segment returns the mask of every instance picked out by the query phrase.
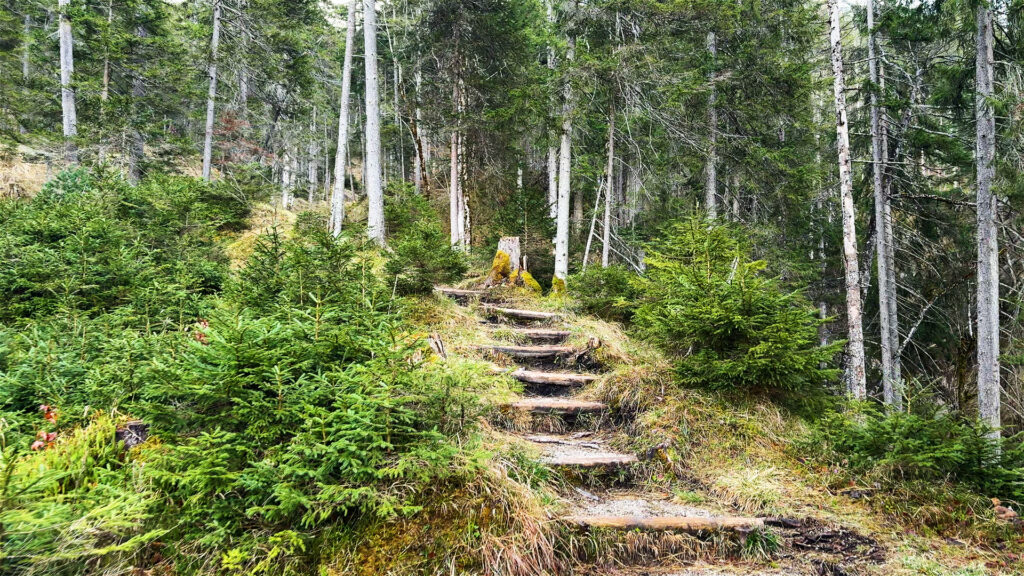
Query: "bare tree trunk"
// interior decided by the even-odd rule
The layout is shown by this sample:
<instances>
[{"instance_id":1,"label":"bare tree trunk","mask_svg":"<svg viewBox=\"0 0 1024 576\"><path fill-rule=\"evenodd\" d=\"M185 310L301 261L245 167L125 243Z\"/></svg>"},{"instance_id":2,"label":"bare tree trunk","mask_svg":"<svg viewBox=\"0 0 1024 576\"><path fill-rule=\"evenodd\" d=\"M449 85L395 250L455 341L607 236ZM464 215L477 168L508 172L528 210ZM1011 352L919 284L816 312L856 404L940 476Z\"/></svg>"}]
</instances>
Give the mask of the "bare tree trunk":
<instances>
[{"instance_id":1,"label":"bare tree trunk","mask_svg":"<svg viewBox=\"0 0 1024 576\"><path fill-rule=\"evenodd\" d=\"M453 84L452 100L456 110L456 116L451 134L450 155L449 198L450 233L450 242L452 246L459 246L463 244L462 234L463 226L460 217L461 210L460 177L461 172L460 168L458 120L461 99L457 79Z\"/></svg>"},{"instance_id":2,"label":"bare tree trunk","mask_svg":"<svg viewBox=\"0 0 1024 576\"><path fill-rule=\"evenodd\" d=\"M347 8L348 12L346 20L346 41L343 68L338 133L337 153L335 158L334 173L334 186L331 199L331 208L329 224L329 231L336 237L341 234L344 214L345 171L348 147L349 104L351 88L352 64L355 39L355 14L357 6L357 0L349 0Z\"/></svg>"},{"instance_id":3,"label":"bare tree trunk","mask_svg":"<svg viewBox=\"0 0 1024 576\"><path fill-rule=\"evenodd\" d=\"M375 6L375 0L364 0L365 88L366 121L365 128L367 154L364 163L366 167L366 179L364 183L368 200L368 237L383 247L385 241L384 212L381 161L380 113L377 61L377 30Z\"/></svg>"},{"instance_id":4,"label":"bare tree trunk","mask_svg":"<svg viewBox=\"0 0 1024 576\"><path fill-rule=\"evenodd\" d=\"M208 72L209 82L207 104L203 157L202 176L204 180L210 181L212 174L212 158L213 136L215 117L215 105L217 90L217 65L220 29L221 7L221 0L214 0L214 6Z\"/></svg>"},{"instance_id":5,"label":"bare tree trunk","mask_svg":"<svg viewBox=\"0 0 1024 576\"><path fill-rule=\"evenodd\" d=\"M547 153L548 197L549 217L553 220L557 218L558 204L558 176L559 148L554 145L555 135L554 130L549 130L549 145ZM555 69L555 50L550 44L547 48L548 56L547 65L552 74ZM553 26L554 22L553 0L545 0L548 24ZM552 115L557 104L553 97L550 103Z\"/></svg>"},{"instance_id":6,"label":"bare tree trunk","mask_svg":"<svg viewBox=\"0 0 1024 576\"><path fill-rule=\"evenodd\" d=\"M414 183L416 194L423 194L423 172L424 168L422 155L423 149L421 137L422 125L422 120L420 104L420 94L421 88L422 76L417 63L417 67L414 74L415 104L412 127L415 151L414 158Z\"/></svg>"},{"instance_id":7,"label":"bare tree trunk","mask_svg":"<svg viewBox=\"0 0 1024 576\"><path fill-rule=\"evenodd\" d=\"M65 158L68 163L77 163L78 159L77 145L75 141L77 134L77 117L75 92L72 86L74 64L72 27L67 11L70 0L60 0L58 5L60 10L58 31L60 54L60 74L63 128L63 134L65 141Z\"/></svg>"},{"instance_id":8,"label":"bare tree trunk","mask_svg":"<svg viewBox=\"0 0 1024 576\"><path fill-rule=\"evenodd\" d=\"M892 336L899 331L896 313L896 287L889 282L895 280L893 256L891 214L888 197L883 187L884 156L882 127L878 102L879 76L876 54L874 24L874 0L867 0L868 52L869 75L873 85L870 97L870 106L875 224L876 257L879 288L879 310L883 399L885 403L898 410L902 407L902 388L895 356L899 343Z\"/></svg>"},{"instance_id":9,"label":"bare tree trunk","mask_svg":"<svg viewBox=\"0 0 1024 576\"><path fill-rule=\"evenodd\" d=\"M852 194L852 166L850 152L841 43L840 15L836 0L827 0L830 22L831 59L834 77L834 96L836 116L837 144L839 161L840 189L843 229L843 244L847 305L848 336L846 377L849 394L856 399L862 400L866 398L866 381L860 286L858 267L858 254L856 238L854 205Z\"/></svg>"},{"instance_id":10,"label":"bare tree trunk","mask_svg":"<svg viewBox=\"0 0 1024 576\"><path fill-rule=\"evenodd\" d=\"M609 116L608 141L608 158L606 170L606 183L605 206L603 224L602 267L608 268L609 264L610 249L611 237L614 184L615 180L614 176L615 142L615 110L614 104L610 107Z\"/></svg>"},{"instance_id":11,"label":"bare tree trunk","mask_svg":"<svg viewBox=\"0 0 1024 576\"><path fill-rule=\"evenodd\" d=\"M24 22L22 48L21 62L23 85L25 91L27 92L29 87L30 73L31 35L31 30L32 20L31 15L27 14L24 17ZM19 130L21 134L26 134L28 130L25 126L24 122L19 122L20 126Z\"/></svg>"},{"instance_id":12,"label":"bare tree trunk","mask_svg":"<svg viewBox=\"0 0 1024 576\"><path fill-rule=\"evenodd\" d=\"M715 72L713 68L708 75L709 88L708 107L708 123L709 139L705 170L706 179L705 186L705 203L708 217L712 219L717 218L717 133L718 117L716 104L717 96L715 81ZM708 32L706 41L707 49L714 65L717 53L716 37L714 32Z\"/></svg>"},{"instance_id":13,"label":"bare tree trunk","mask_svg":"<svg viewBox=\"0 0 1024 576\"><path fill-rule=\"evenodd\" d=\"M128 179L132 184L136 184L140 181L142 174L142 165L145 159L145 139L141 129L139 103L145 95L145 87L142 75L142 68L144 64L143 58L138 57L134 60L136 69L132 73L132 113L131 142L129 146L128 163ZM148 34L144 26L139 26L136 31L136 35L140 40L145 38Z\"/></svg>"},{"instance_id":14,"label":"bare tree trunk","mask_svg":"<svg viewBox=\"0 0 1024 576\"><path fill-rule=\"evenodd\" d=\"M980 418L993 429L991 436L998 439L1001 423L1000 406L999 323L999 290L998 243L996 223L997 199L990 188L994 179L995 135L995 119L991 102L994 80L993 27L992 15L986 3L979 3L976 9L977 36L976 41L976 95L975 102L976 124L977 202L977 321L978 401Z\"/></svg>"},{"instance_id":15,"label":"bare tree trunk","mask_svg":"<svg viewBox=\"0 0 1024 576\"><path fill-rule=\"evenodd\" d=\"M310 139L307 151L308 153L307 177L308 195L308 202L311 206L315 199L315 193L319 185L318 179L319 177L318 165L319 155L319 148L318 135L316 129L317 109L314 105L310 127Z\"/></svg>"},{"instance_id":16,"label":"bare tree trunk","mask_svg":"<svg viewBox=\"0 0 1024 576\"><path fill-rule=\"evenodd\" d=\"M563 95L562 120L559 155L558 187L555 250L555 264L554 275L556 280L561 281L563 289L568 270L568 250L570 199L572 116L572 88L567 69L567 75L564 80ZM571 66L574 59L575 37L569 37L566 58L567 68Z\"/></svg>"}]
</instances>

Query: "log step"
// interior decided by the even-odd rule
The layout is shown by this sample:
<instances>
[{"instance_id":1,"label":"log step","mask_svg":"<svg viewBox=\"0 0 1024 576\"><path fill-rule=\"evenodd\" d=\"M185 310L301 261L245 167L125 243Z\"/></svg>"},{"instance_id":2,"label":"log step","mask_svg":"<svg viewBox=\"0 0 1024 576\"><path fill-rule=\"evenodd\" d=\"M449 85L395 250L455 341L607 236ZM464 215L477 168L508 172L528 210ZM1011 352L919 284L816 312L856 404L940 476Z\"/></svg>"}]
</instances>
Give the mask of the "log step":
<instances>
[{"instance_id":1,"label":"log step","mask_svg":"<svg viewBox=\"0 0 1024 576\"><path fill-rule=\"evenodd\" d=\"M514 332L523 337L534 342L553 344L564 342L570 336L570 332L562 330L533 328L515 328Z\"/></svg>"},{"instance_id":2,"label":"log step","mask_svg":"<svg viewBox=\"0 0 1024 576\"><path fill-rule=\"evenodd\" d=\"M598 376L593 374L537 371L518 369L511 374L512 377L524 383L529 384L559 386L581 386L597 380Z\"/></svg>"},{"instance_id":3,"label":"log step","mask_svg":"<svg viewBox=\"0 0 1024 576\"><path fill-rule=\"evenodd\" d=\"M523 359L553 359L560 358L572 355L578 351L575 348L566 346L517 346L495 345L485 345L475 347L479 350L485 350L500 353L514 358Z\"/></svg>"},{"instance_id":4,"label":"log step","mask_svg":"<svg viewBox=\"0 0 1024 576\"><path fill-rule=\"evenodd\" d=\"M459 289L440 286L435 286L434 289L437 293L457 300L464 301L471 299L483 299L491 295L490 290Z\"/></svg>"},{"instance_id":5,"label":"log step","mask_svg":"<svg viewBox=\"0 0 1024 576\"><path fill-rule=\"evenodd\" d=\"M502 315L513 319L537 321L540 320L556 320L561 317L559 314L551 312L523 310L488 305L484 307L485 311Z\"/></svg>"},{"instance_id":6,"label":"log step","mask_svg":"<svg viewBox=\"0 0 1024 576\"><path fill-rule=\"evenodd\" d=\"M536 413L572 414L597 413L605 410L609 407L605 403L559 398L538 397L525 399L514 402L508 405L514 408Z\"/></svg>"},{"instance_id":7,"label":"log step","mask_svg":"<svg viewBox=\"0 0 1024 576\"><path fill-rule=\"evenodd\" d=\"M584 453L574 454L554 454L542 457L539 461L550 466L582 468L617 468L637 462L637 457L633 455L607 452L588 454Z\"/></svg>"},{"instance_id":8,"label":"log step","mask_svg":"<svg viewBox=\"0 0 1024 576\"><path fill-rule=\"evenodd\" d=\"M744 532L764 528L764 521L758 518L734 517L674 516L656 517L621 516L570 516L562 519L567 523L590 528L600 528L618 530L667 531L693 533L698 532L714 532L731 531Z\"/></svg>"}]
</instances>

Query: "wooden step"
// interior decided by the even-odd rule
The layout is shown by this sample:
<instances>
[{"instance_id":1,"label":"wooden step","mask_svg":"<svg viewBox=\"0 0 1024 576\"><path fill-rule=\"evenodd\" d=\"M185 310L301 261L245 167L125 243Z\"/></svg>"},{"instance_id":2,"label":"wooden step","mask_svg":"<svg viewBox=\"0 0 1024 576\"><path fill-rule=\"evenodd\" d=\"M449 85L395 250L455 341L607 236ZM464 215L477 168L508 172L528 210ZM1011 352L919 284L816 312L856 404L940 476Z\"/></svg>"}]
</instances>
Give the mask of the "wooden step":
<instances>
[{"instance_id":1,"label":"wooden step","mask_svg":"<svg viewBox=\"0 0 1024 576\"><path fill-rule=\"evenodd\" d=\"M581 386L597 380L598 376L593 374L537 371L519 369L511 373L512 377L524 383L529 384L556 386Z\"/></svg>"},{"instance_id":2,"label":"wooden step","mask_svg":"<svg viewBox=\"0 0 1024 576\"><path fill-rule=\"evenodd\" d=\"M598 528L618 530L667 531L692 533L697 532L710 532L733 531L744 532L764 528L764 521L758 518L738 517L669 516L653 517L625 516L571 516L563 518L564 522L590 528Z\"/></svg>"},{"instance_id":3,"label":"wooden step","mask_svg":"<svg viewBox=\"0 0 1024 576\"><path fill-rule=\"evenodd\" d=\"M577 353L576 348L565 346L518 346L496 345L485 345L475 347L480 350L485 350L503 354L518 359L555 359L573 355Z\"/></svg>"},{"instance_id":4,"label":"wooden step","mask_svg":"<svg viewBox=\"0 0 1024 576\"><path fill-rule=\"evenodd\" d=\"M558 313L516 309L487 305L483 308L489 313L499 314L513 319L522 320L538 321L543 320L556 320L561 317Z\"/></svg>"},{"instance_id":5,"label":"wooden step","mask_svg":"<svg viewBox=\"0 0 1024 576\"><path fill-rule=\"evenodd\" d=\"M582 468L617 468L638 462L636 455L605 452L600 453L558 454L542 457L541 462L550 466Z\"/></svg>"},{"instance_id":6,"label":"wooden step","mask_svg":"<svg viewBox=\"0 0 1024 576\"><path fill-rule=\"evenodd\" d=\"M515 328L514 332L523 337L534 342L553 344L564 342L570 336L570 332L562 330L537 328Z\"/></svg>"},{"instance_id":7,"label":"wooden step","mask_svg":"<svg viewBox=\"0 0 1024 576\"><path fill-rule=\"evenodd\" d=\"M604 403L561 398L553 398L540 397L536 398L527 398L508 404L514 408L535 413L572 414L597 413L605 410L609 407Z\"/></svg>"},{"instance_id":8,"label":"wooden step","mask_svg":"<svg viewBox=\"0 0 1024 576\"><path fill-rule=\"evenodd\" d=\"M440 294L457 300L464 301L472 299L483 299L491 295L490 290L459 289L440 286L435 286L434 290Z\"/></svg>"}]
</instances>

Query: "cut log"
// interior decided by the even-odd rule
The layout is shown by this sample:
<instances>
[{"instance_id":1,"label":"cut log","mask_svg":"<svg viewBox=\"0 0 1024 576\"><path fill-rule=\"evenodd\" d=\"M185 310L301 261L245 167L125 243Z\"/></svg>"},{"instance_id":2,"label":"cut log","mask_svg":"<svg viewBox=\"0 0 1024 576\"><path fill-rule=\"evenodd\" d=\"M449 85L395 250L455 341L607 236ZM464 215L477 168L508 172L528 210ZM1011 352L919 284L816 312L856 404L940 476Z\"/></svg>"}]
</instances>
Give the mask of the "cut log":
<instances>
[{"instance_id":1,"label":"cut log","mask_svg":"<svg viewBox=\"0 0 1024 576\"><path fill-rule=\"evenodd\" d=\"M702 517L698 516L664 517L599 516L571 516L563 518L564 522L590 528L599 528L625 530L666 531L685 532L689 533L700 532L732 531L745 532L764 527L764 520L756 518L736 517Z\"/></svg>"},{"instance_id":2,"label":"cut log","mask_svg":"<svg viewBox=\"0 0 1024 576\"><path fill-rule=\"evenodd\" d=\"M562 330L534 328L519 328L514 330L515 333L525 338L534 342L553 343L559 343L563 342L570 336L570 332Z\"/></svg>"},{"instance_id":3,"label":"cut log","mask_svg":"<svg viewBox=\"0 0 1024 576\"><path fill-rule=\"evenodd\" d=\"M497 252L503 252L508 255L509 267L510 274L519 271L521 267L521 260L520 237L517 236L513 237L501 237L497 247Z\"/></svg>"},{"instance_id":4,"label":"cut log","mask_svg":"<svg viewBox=\"0 0 1024 576\"><path fill-rule=\"evenodd\" d=\"M556 320L560 318L560 314L549 312L514 309L488 305L484 308L486 312L502 315L513 319L537 321L538 320Z\"/></svg>"},{"instance_id":5,"label":"cut log","mask_svg":"<svg viewBox=\"0 0 1024 576\"><path fill-rule=\"evenodd\" d=\"M484 297L491 293L487 290L458 289L440 286L435 286L434 290L443 295L451 297L470 298L476 297L477 298Z\"/></svg>"},{"instance_id":6,"label":"cut log","mask_svg":"<svg viewBox=\"0 0 1024 576\"><path fill-rule=\"evenodd\" d=\"M605 403L569 399L553 398L528 398L508 404L510 407L535 413L576 414L601 412L608 408Z\"/></svg>"},{"instance_id":7,"label":"cut log","mask_svg":"<svg viewBox=\"0 0 1024 576\"><path fill-rule=\"evenodd\" d=\"M592 382L599 377L593 374L575 373L533 371L520 369L510 374L515 378L523 383L532 384L562 386L580 386Z\"/></svg>"},{"instance_id":8,"label":"cut log","mask_svg":"<svg viewBox=\"0 0 1024 576\"><path fill-rule=\"evenodd\" d=\"M617 468L637 462L637 456L629 454L603 453L589 454L572 455L558 454L541 458L541 462L550 466L585 468Z\"/></svg>"},{"instance_id":9,"label":"cut log","mask_svg":"<svg viewBox=\"0 0 1024 576\"><path fill-rule=\"evenodd\" d=\"M484 346L477 346L477 349L500 353L518 359L554 359L566 357L577 354L577 350L573 347L561 346L515 346L493 345L486 345Z\"/></svg>"}]
</instances>

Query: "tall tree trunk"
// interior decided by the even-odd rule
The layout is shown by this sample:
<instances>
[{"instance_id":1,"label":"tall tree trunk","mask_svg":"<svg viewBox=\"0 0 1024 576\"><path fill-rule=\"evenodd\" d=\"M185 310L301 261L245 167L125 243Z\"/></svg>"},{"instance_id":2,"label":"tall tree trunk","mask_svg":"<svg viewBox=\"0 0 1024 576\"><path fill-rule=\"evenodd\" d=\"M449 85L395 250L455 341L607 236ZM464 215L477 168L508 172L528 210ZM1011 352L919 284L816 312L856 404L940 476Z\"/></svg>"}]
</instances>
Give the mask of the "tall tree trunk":
<instances>
[{"instance_id":1,"label":"tall tree trunk","mask_svg":"<svg viewBox=\"0 0 1024 576\"><path fill-rule=\"evenodd\" d=\"M559 148L555 146L549 146L547 152L548 200L549 216L553 219L557 218L558 188L558 176ZM551 139L554 140L553 134Z\"/></svg>"},{"instance_id":2,"label":"tall tree trunk","mask_svg":"<svg viewBox=\"0 0 1024 576\"><path fill-rule=\"evenodd\" d=\"M63 136L65 140L65 160L70 163L77 163L78 159L77 145L75 141L77 134L77 119L75 91L72 86L74 66L72 26L67 10L70 0L59 0L59 28L60 76L62 112Z\"/></svg>"},{"instance_id":3,"label":"tall tree trunk","mask_svg":"<svg viewBox=\"0 0 1024 576\"><path fill-rule=\"evenodd\" d=\"M213 136L215 117L215 103L217 91L217 65L220 29L221 7L221 0L214 0L212 31L208 71L209 82L206 115L202 173L203 180L211 181Z\"/></svg>"},{"instance_id":4,"label":"tall tree trunk","mask_svg":"<svg viewBox=\"0 0 1024 576\"><path fill-rule=\"evenodd\" d=\"M142 71L144 60L141 56L137 56L134 63L135 67L132 73L132 115L131 138L128 154L128 179L132 184L136 184L140 181L142 174L142 165L145 159L145 139L142 130L140 103L145 96L145 86ZM137 26L136 35L140 41L147 37L148 33L144 26Z\"/></svg>"},{"instance_id":5,"label":"tall tree trunk","mask_svg":"<svg viewBox=\"0 0 1024 576\"><path fill-rule=\"evenodd\" d=\"M547 154L548 198L549 217L553 220L557 218L558 208L558 179L559 147L555 145L556 134L554 130L549 128L549 144ZM555 51L553 46L547 45L547 65L553 76L556 67L555 58ZM546 13L548 24L554 26L553 0L545 0ZM553 116L557 101L553 95L550 104L550 109Z\"/></svg>"},{"instance_id":6,"label":"tall tree trunk","mask_svg":"<svg viewBox=\"0 0 1024 576\"><path fill-rule=\"evenodd\" d=\"M384 213L384 203L382 181L381 157L380 116L378 65L377 60L377 30L375 6L375 0L364 0L365 101L366 111L365 136L366 140L366 157L364 161L366 168L366 178L364 183L368 200L368 235L370 239L383 246L385 242Z\"/></svg>"},{"instance_id":7,"label":"tall tree trunk","mask_svg":"<svg viewBox=\"0 0 1024 576\"><path fill-rule=\"evenodd\" d=\"M420 97L422 78L418 63L414 75L414 88L415 108L411 125L413 135L415 151L414 158L414 182L415 190L418 195L423 194L423 173L424 169L422 135L422 119L420 103Z\"/></svg>"},{"instance_id":8,"label":"tall tree trunk","mask_svg":"<svg viewBox=\"0 0 1024 576\"><path fill-rule=\"evenodd\" d=\"M603 224L602 267L608 268L609 264L612 224L612 215L615 177L614 170L615 148L615 111L614 104L612 104L609 113L608 144L608 157L606 171L606 183L605 206Z\"/></svg>"},{"instance_id":9,"label":"tall tree trunk","mask_svg":"<svg viewBox=\"0 0 1024 576\"><path fill-rule=\"evenodd\" d=\"M874 198L876 255L878 282L883 401L898 410L902 407L902 394L898 364L895 358L899 343L892 335L898 334L898 323L896 315L896 286L889 283L895 280L894 263L891 259L894 253L889 199L883 187L883 177L885 153L883 149L883 129L878 102L879 76L876 54L874 23L874 0L867 0L868 54L869 73L872 86L870 97L870 112L872 147L873 188Z\"/></svg>"},{"instance_id":10,"label":"tall tree trunk","mask_svg":"<svg viewBox=\"0 0 1024 576\"><path fill-rule=\"evenodd\" d=\"M708 74L709 89L708 104L708 151L705 168L705 204L708 215L711 219L717 218L717 127L718 123L717 96L714 67L717 54L716 36L714 32L708 32L706 40L707 49L712 61L712 69Z\"/></svg>"},{"instance_id":11,"label":"tall tree trunk","mask_svg":"<svg viewBox=\"0 0 1024 576\"><path fill-rule=\"evenodd\" d=\"M991 102L994 80L993 36L993 17L986 3L982 2L976 8L977 37L976 42L976 96L975 100L976 128L977 196L977 320L978 402L980 419L993 428L992 436L998 439L1001 424L1000 407L999 320L999 296L998 243L996 222L997 200L991 188L995 173L995 119Z\"/></svg>"},{"instance_id":12,"label":"tall tree trunk","mask_svg":"<svg viewBox=\"0 0 1024 576\"><path fill-rule=\"evenodd\" d=\"M570 36L566 56L566 76L564 80L561 132L559 154L558 187L555 250L555 262L554 275L557 281L561 281L562 289L568 273L568 250L570 199L572 117L572 88L569 76L569 71L574 60L575 38Z\"/></svg>"},{"instance_id":13,"label":"tall tree trunk","mask_svg":"<svg viewBox=\"0 0 1024 576\"><path fill-rule=\"evenodd\" d=\"M334 168L334 187L332 192L329 230L336 237L341 233L345 213L344 208L345 172L348 149L348 132L353 52L355 41L355 15L357 7L357 0L349 0L347 8L348 12L346 19L346 39L343 68L339 118L337 150Z\"/></svg>"},{"instance_id":14,"label":"tall tree trunk","mask_svg":"<svg viewBox=\"0 0 1024 576\"><path fill-rule=\"evenodd\" d=\"M460 104L461 100L458 80L453 81L452 99L455 109L455 117L451 134L450 155L449 198L450 233L450 242L452 246L461 246L463 242L462 234L463 230L463 224L460 215L462 211L462 204L460 188L461 178L459 147L459 129L458 125L461 108Z\"/></svg>"},{"instance_id":15,"label":"tall tree trunk","mask_svg":"<svg viewBox=\"0 0 1024 576\"><path fill-rule=\"evenodd\" d=\"M26 14L24 18L21 62L23 87L26 93L28 93L30 76L31 32L32 19L30 14ZM27 129L24 122L19 122L20 126L19 130L21 134L27 134Z\"/></svg>"},{"instance_id":16,"label":"tall tree trunk","mask_svg":"<svg viewBox=\"0 0 1024 576\"><path fill-rule=\"evenodd\" d=\"M307 178L308 196L307 201L311 206L315 199L315 194L319 184L318 180L319 176L318 166L319 154L319 146L317 130L316 131L317 109L314 105L310 126L309 142L307 150Z\"/></svg>"},{"instance_id":17,"label":"tall tree trunk","mask_svg":"<svg viewBox=\"0 0 1024 576\"><path fill-rule=\"evenodd\" d=\"M836 0L827 0L830 24L831 59L834 77L834 94L840 181L840 190L843 230L843 246L847 303L848 336L846 376L848 392L853 398L862 400L866 398L866 382L861 300L854 206L852 192L852 166L850 154L841 41L840 15Z\"/></svg>"}]
</instances>

